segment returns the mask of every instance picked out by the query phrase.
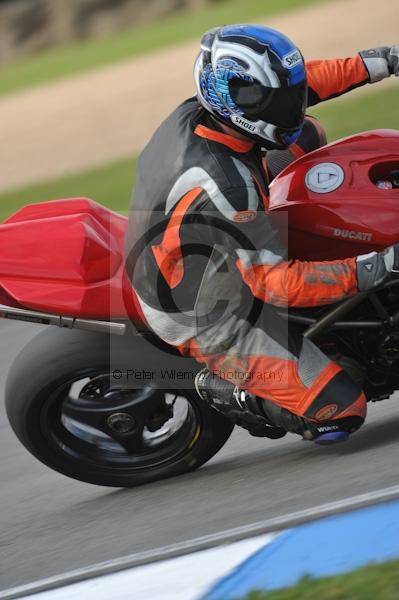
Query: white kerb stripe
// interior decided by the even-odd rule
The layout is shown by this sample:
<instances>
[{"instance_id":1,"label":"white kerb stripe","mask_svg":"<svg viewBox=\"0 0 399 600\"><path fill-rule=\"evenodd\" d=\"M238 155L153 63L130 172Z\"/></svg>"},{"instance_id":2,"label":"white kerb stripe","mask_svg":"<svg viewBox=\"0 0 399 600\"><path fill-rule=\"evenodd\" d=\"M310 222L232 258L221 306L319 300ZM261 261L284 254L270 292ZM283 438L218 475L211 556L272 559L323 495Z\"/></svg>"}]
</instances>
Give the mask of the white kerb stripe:
<instances>
[{"instance_id":1,"label":"white kerb stripe","mask_svg":"<svg viewBox=\"0 0 399 600\"><path fill-rule=\"evenodd\" d=\"M86 579L149 563L153 561L197 551L206 548L235 541L249 537L277 531L300 524L313 521L319 518L362 507L399 498L399 485L368 492L355 496L308 508L295 512L240 526L234 529L219 532L170 546L161 548L100 563L39 581L0 592L0 599L9 600L13 598L21 598L27 595L51 589Z\"/></svg>"}]
</instances>

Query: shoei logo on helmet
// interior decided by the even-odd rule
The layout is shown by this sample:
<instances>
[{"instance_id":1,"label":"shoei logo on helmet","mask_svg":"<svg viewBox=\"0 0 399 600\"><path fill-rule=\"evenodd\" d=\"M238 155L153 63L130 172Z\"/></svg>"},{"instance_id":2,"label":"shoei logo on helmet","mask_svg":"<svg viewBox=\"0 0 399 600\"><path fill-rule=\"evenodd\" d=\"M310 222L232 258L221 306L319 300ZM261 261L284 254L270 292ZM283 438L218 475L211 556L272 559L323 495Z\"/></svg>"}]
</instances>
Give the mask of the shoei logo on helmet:
<instances>
[{"instance_id":1,"label":"shoei logo on helmet","mask_svg":"<svg viewBox=\"0 0 399 600\"><path fill-rule=\"evenodd\" d=\"M237 115L232 115L231 118L232 122L247 130L252 133L256 131L257 129L255 125L249 121Z\"/></svg>"},{"instance_id":2,"label":"shoei logo on helmet","mask_svg":"<svg viewBox=\"0 0 399 600\"><path fill-rule=\"evenodd\" d=\"M282 63L284 67L290 69L303 62L302 57L298 49L296 49L285 55L282 59Z\"/></svg>"}]
</instances>

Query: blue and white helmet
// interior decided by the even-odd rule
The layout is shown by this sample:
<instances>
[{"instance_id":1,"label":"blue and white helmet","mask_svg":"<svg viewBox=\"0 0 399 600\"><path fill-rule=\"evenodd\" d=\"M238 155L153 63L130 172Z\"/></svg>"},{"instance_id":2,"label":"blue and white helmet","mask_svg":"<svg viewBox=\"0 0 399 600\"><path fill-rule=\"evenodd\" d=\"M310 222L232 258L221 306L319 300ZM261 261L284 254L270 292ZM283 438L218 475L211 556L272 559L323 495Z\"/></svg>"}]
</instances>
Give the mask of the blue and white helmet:
<instances>
[{"instance_id":1,"label":"blue and white helmet","mask_svg":"<svg viewBox=\"0 0 399 600\"><path fill-rule=\"evenodd\" d=\"M298 139L303 125L307 103L307 83L305 67L301 52L286 36L270 28L254 25L232 25L213 29L205 33L201 41L201 51L196 61L194 73L199 101L206 109L223 122L258 142L267 149L287 147Z\"/></svg>"}]
</instances>

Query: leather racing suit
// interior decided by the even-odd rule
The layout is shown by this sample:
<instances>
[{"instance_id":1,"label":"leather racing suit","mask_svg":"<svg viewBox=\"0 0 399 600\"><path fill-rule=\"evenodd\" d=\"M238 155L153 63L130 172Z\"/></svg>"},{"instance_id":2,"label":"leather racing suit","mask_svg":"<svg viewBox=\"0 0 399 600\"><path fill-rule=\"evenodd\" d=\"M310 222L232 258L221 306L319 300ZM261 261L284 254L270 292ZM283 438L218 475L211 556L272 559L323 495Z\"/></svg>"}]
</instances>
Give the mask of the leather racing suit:
<instances>
[{"instance_id":1,"label":"leather racing suit","mask_svg":"<svg viewBox=\"0 0 399 600\"><path fill-rule=\"evenodd\" d=\"M194 97L179 106L159 127L139 158L127 238L127 269L149 326L165 341L204 364L215 374L256 395L306 419L318 422L329 422L350 417L359 427L366 415L366 400L362 391L341 368L326 356L310 341L305 339L278 314L275 307L308 307L334 303L357 293L355 257L344 260L316 262L287 261L276 229L268 215L268 186L270 178L295 158L324 144L323 132L315 120L308 117L299 140L286 151L271 151L264 157L259 146L250 141L240 140L221 131L215 121L200 105ZM306 62L309 87L309 106L339 95L370 82L369 74L358 54L355 58Z\"/></svg>"}]
</instances>

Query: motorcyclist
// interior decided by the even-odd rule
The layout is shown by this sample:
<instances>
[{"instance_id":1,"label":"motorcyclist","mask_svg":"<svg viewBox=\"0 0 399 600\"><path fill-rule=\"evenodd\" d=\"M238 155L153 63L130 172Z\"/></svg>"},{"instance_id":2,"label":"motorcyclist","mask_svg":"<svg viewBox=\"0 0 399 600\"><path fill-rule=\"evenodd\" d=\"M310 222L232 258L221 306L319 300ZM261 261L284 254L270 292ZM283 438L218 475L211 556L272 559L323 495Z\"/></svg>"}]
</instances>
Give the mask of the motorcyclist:
<instances>
[{"instance_id":1,"label":"motorcyclist","mask_svg":"<svg viewBox=\"0 0 399 600\"><path fill-rule=\"evenodd\" d=\"M164 340L206 366L197 374L196 390L204 401L256 435L279 437L289 431L322 443L346 438L363 424L366 414L365 394L343 369L283 319L275 308L327 305L378 285L399 267L399 255L396 245L383 252L333 261L315 262L287 261L276 230L268 215L268 183L290 161L325 144L325 133L317 121L304 113L308 107L399 72L399 46L374 48L345 59L304 61L301 52L287 37L270 28L254 25L235 25L211 29L203 37L195 68L197 96L184 101L159 127L139 158L127 239L127 269L149 326Z\"/></svg>"}]
</instances>

